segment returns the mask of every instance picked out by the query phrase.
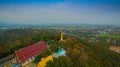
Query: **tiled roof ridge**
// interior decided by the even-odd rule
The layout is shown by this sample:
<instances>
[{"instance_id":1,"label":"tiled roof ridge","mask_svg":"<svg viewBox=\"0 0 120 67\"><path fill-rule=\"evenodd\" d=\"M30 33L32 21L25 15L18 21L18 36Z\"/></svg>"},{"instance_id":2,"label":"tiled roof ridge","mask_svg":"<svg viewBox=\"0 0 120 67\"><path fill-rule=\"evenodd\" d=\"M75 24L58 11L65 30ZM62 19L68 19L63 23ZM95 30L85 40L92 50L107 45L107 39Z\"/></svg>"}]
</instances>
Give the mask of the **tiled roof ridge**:
<instances>
[{"instance_id":1,"label":"tiled roof ridge","mask_svg":"<svg viewBox=\"0 0 120 67\"><path fill-rule=\"evenodd\" d=\"M20 49L23 49L28 48L34 46L35 45L39 45L39 43L45 43L42 41L40 42L38 42L29 46L27 46Z\"/></svg>"}]
</instances>

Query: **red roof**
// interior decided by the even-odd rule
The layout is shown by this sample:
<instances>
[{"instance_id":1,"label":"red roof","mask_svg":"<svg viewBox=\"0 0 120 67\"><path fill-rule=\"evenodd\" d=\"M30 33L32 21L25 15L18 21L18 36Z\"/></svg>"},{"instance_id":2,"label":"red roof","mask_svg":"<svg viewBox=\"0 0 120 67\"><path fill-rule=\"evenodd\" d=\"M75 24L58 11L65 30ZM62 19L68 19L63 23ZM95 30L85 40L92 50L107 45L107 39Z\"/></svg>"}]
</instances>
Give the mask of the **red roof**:
<instances>
[{"instance_id":1,"label":"red roof","mask_svg":"<svg viewBox=\"0 0 120 67\"><path fill-rule=\"evenodd\" d=\"M21 62L23 62L36 55L40 54L44 49L48 49L45 43L46 42L39 42L37 43L32 45L21 49L17 51L16 50L16 54L18 58L20 61Z\"/></svg>"}]
</instances>

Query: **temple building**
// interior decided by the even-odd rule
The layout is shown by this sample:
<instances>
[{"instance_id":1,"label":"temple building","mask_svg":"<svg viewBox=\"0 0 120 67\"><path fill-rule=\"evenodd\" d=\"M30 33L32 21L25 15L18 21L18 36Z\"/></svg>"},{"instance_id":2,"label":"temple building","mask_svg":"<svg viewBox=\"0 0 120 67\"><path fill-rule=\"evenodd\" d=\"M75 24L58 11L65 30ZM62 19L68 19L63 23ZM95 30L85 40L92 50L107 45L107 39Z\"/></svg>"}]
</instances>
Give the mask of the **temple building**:
<instances>
[{"instance_id":1,"label":"temple building","mask_svg":"<svg viewBox=\"0 0 120 67\"><path fill-rule=\"evenodd\" d=\"M48 48L45 42L39 42L37 43L27 47L25 47L15 52L13 63L15 64L19 64L19 65L23 66L34 60L37 55L40 54L43 50L48 49Z\"/></svg>"}]
</instances>

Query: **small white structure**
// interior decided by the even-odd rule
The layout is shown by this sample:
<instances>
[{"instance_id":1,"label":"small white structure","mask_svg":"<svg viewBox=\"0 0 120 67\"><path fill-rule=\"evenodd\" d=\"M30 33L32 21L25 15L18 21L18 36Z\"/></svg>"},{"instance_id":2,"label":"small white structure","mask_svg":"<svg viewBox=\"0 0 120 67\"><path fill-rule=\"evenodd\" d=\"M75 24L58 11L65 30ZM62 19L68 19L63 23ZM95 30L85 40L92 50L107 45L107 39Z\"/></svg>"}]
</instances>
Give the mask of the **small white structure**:
<instances>
[{"instance_id":1,"label":"small white structure","mask_svg":"<svg viewBox=\"0 0 120 67\"><path fill-rule=\"evenodd\" d=\"M52 54L53 57L58 58L60 56L66 56L66 51L62 49L59 49L57 52Z\"/></svg>"}]
</instances>

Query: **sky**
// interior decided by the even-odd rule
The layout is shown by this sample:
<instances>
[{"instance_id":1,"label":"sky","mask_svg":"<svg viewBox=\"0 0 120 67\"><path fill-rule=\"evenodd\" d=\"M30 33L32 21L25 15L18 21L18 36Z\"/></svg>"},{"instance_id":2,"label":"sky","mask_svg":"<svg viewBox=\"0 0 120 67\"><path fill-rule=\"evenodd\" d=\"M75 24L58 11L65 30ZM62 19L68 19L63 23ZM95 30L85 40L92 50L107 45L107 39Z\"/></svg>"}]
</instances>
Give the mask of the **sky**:
<instances>
[{"instance_id":1,"label":"sky","mask_svg":"<svg viewBox=\"0 0 120 67\"><path fill-rule=\"evenodd\" d=\"M111 24L120 25L120 0L0 0L0 23L7 23L24 24L38 24L47 23L45 24L59 23L63 24L64 23L74 23L91 24Z\"/></svg>"}]
</instances>

